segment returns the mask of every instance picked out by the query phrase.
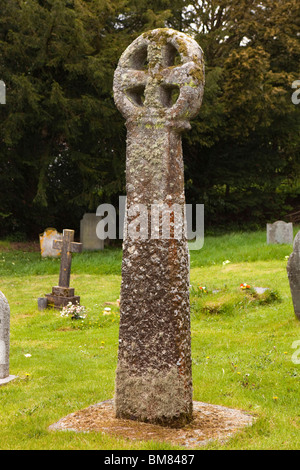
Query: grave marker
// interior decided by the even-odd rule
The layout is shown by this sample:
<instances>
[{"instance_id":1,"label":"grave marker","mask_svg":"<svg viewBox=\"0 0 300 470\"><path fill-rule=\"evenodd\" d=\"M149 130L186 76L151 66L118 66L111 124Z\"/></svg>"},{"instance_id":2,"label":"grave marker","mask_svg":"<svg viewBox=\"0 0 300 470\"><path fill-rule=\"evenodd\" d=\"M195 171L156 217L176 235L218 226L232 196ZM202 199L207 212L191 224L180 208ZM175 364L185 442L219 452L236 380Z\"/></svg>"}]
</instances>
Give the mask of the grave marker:
<instances>
[{"instance_id":1,"label":"grave marker","mask_svg":"<svg viewBox=\"0 0 300 470\"><path fill-rule=\"evenodd\" d=\"M102 218L101 216L98 216L94 213L85 213L80 223L80 242L82 243L83 251L96 250L104 250L104 240L99 239L97 235L96 230L97 225Z\"/></svg>"},{"instance_id":2,"label":"grave marker","mask_svg":"<svg viewBox=\"0 0 300 470\"><path fill-rule=\"evenodd\" d=\"M80 303L80 297L74 295L74 288L69 288L71 269L72 253L78 253L82 251L82 244L73 241L74 239L74 230L65 229L63 232L63 236L62 240L53 240L53 248L61 251L61 259L59 279L59 285L52 288L52 293L46 295L48 306L57 308L61 308L65 306L70 302L74 304Z\"/></svg>"},{"instance_id":3,"label":"grave marker","mask_svg":"<svg viewBox=\"0 0 300 470\"><path fill-rule=\"evenodd\" d=\"M4 295L0 290L0 386L14 379L17 376L9 375L9 359L10 337L10 310L8 302Z\"/></svg>"},{"instance_id":4,"label":"grave marker","mask_svg":"<svg viewBox=\"0 0 300 470\"><path fill-rule=\"evenodd\" d=\"M6 104L6 86L4 81L2 80L0 80L0 104Z\"/></svg>"},{"instance_id":5,"label":"grave marker","mask_svg":"<svg viewBox=\"0 0 300 470\"><path fill-rule=\"evenodd\" d=\"M174 211L170 210L171 226L169 239L158 238L159 230L148 231L155 234L154 238L147 237L147 221L151 218L151 205L177 207L183 212L185 201L181 132L190 128L189 120L196 115L201 105L204 83L203 53L198 44L185 34L167 28L153 30L138 37L122 54L114 78L114 96L116 105L126 119L127 134L126 171L127 198L123 250L118 363L116 374L115 407L117 418L128 418L167 426L180 427L192 420L192 397L189 288L189 257L187 240L183 220L176 226ZM145 226L140 225L139 237L129 236L128 228L138 221L134 208L138 203L146 209ZM181 232L181 238L173 235Z\"/></svg>"},{"instance_id":6,"label":"grave marker","mask_svg":"<svg viewBox=\"0 0 300 470\"><path fill-rule=\"evenodd\" d=\"M277 221L272 224L267 224L267 244L292 244L293 242L293 225L291 222L287 223L283 221Z\"/></svg>"},{"instance_id":7,"label":"grave marker","mask_svg":"<svg viewBox=\"0 0 300 470\"><path fill-rule=\"evenodd\" d=\"M57 232L58 231L54 228L48 227L44 232L40 234L39 238L40 240L41 256L44 257L51 257L56 258L60 257L60 251L57 250L53 248L53 241L56 240L61 240L62 238L62 234Z\"/></svg>"}]
</instances>

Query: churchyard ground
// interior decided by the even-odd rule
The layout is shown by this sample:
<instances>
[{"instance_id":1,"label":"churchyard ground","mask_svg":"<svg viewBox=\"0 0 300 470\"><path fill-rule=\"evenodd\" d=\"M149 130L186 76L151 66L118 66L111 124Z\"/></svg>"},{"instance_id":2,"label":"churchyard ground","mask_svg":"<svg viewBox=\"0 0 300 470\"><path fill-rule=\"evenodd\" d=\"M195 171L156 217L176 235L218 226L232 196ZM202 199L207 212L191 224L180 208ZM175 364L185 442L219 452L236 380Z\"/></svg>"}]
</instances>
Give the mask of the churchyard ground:
<instances>
[{"instance_id":1,"label":"churchyard ground","mask_svg":"<svg viewBox=\"0 0 300 470\"><path fill-rule=\"evenodd\" d=\"M298 358L296 341L300 341L300 323L294 315L286 270L287 258L292 251L292 245L266 245L266 234L264 230L250 233L236 233L219 236L206 236L204 246L200 251L191 251L191 321L194 400L245 410L257 416L255 424L237 434L225 444L212 442L204 449L300 449L300 414L299 409L300 353ZM19 376L14 381L0 388L0 449L145 449L149 450L176 449L172 445L153 442L133 442L97 433L54 432L47 430L49 426L68 414L113 397L117 360L119 308L116 302L120 292L122 252L120 248L108 248L101 252L86 252L73 255L71 282L87 311L86 318L79 320L63 317L55 310L38 311L37 298L48 293L58 280L59 259L42 259L39 252L15 250L9 242L3 240L0 244L0 274L1 290L7 297L11 311L10 373ZM256 296L254 286L270 288L261 296ZM242 289L244 283L251 287ZM294 227L294 235L300 228Z\"/></svg>"}]
</instances>

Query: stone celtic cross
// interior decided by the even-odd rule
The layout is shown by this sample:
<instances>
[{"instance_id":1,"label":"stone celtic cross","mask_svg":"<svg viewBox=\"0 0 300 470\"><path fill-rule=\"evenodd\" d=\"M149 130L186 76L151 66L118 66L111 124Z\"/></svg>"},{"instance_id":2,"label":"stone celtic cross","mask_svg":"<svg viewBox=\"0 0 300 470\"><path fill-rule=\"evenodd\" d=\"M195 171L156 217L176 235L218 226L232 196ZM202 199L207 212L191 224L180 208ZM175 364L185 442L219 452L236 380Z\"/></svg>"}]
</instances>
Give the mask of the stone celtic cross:
<instances>
[{"instance_id":1,"label":"stone celtic cross","mask_svg":"<svg viewBox=\"0 0 300 470\"><path fill-rule=\"evenodd\" d=\"M74 295L74 288L69 288L70 280L72 257L72 253L78 253L82 251L82 244L80 243L74 242L74 230L65 229L63 232L63 236L62 240L53 240L53 248L61 251L61 258L59 280L59 285L52 288L52 294L46 294L46 298L48 299L48 306L52 306L56 308L64 307L69 302L75 303L80 302L80 297Z\"/></svg>"},{"instance_id":2,"label":"stone celtic cross","mask_svg":"<svg viewBox=\"0 0 300 470\"><path fill-rule=\"evenodd\" d=\"M289 257L287 265L287 271L294 309L295 314L297 319L300 320L300 232L298 232L295 237L293 245L293 251Z\"/></svg>"},{"instance_id":3,"label":"stone celtic cross","mask_svg":"<svg viewBox=\"0 0 300 470\"><path fill-rule=\"evenodd\" d=\"M127 130L126 173L127 199L123 248L118 364L116 374L115 405L117 417L150 422L166 426L182 426L192 420L192 390L189 285L189 255L184 223L175 221L172 209L170 215L172 229L169 238L145 237L140 229L140 237L130 237L127 229L137 221L137 214L131 209L139 204L147 208L149 219L152 205L184 208L184 174L181 139L181 131L190 128L189 120L196 115L201 105L204 85L203 53L198 44L189 36L171 29L156 29L138 37L122 54L114 76L114 96L116 105L125 118ZM174 237L176 223L180 225L182 237Z\"/></svg>"}]
</instances>

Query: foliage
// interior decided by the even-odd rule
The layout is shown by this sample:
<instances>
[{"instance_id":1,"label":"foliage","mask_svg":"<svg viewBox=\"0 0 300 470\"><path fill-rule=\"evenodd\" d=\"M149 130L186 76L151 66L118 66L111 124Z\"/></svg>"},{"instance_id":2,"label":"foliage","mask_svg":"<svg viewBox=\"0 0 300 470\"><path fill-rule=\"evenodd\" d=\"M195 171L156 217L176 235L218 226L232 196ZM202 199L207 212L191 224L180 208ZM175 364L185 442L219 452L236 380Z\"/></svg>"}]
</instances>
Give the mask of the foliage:
<instances>
[{"instance_id":1,"label":"foliage","mask_svg":"<svg viewBox=\"0 0 300 470\"><path fill-rule=\"evenodd\" d=\"M68 226L78 230L80 217L87 211L94 211L101 202L111 202L117 207L118 195L125 195L125 149L126 131L123 119L114 104L112 93L113 73L122 52L131 41L144 31L158 27L167 26L192 34L204 50L206 66L206 85L203 105L198 118L194 120L191 131L184 136L184 150L187 203L205 203L206 226L249 226L250 212L252 227L282 216L300 204L299 179L300 116L298 107L291 103L291 85L299 76L299 6L297 0L226 0L162 0L156 1L112 0L2 0L0 4L0 76L7 84L7 104L0 107L0 137L1 235L16 233L34 237L48 226L54 226L59 230Z\"/></svg>"},{"instance_id":2,"label":"foliage","mask_svg":"<svg viewBox=\"0 0 300 470\"><path fill-rule=\"evenodd\" d=\"M291 209L290 202L295 208L299 202L299 159L300 137L299 131L300 119L299 109L291 103L291 85L299 76L299 40L297 33L299 26L299 4L295 1L218 1L208 0L199 2L190 2L193 6L188 15L192 30L205 52L207 77L203 106L190 134L186 137L185 150L187 161L188 198L205 203L206 225L215 224L226 226L232 223L240 227L248 225L250 216L253 225L262 224L271 219L283 217Z\"/></svg>"}]
</instances>

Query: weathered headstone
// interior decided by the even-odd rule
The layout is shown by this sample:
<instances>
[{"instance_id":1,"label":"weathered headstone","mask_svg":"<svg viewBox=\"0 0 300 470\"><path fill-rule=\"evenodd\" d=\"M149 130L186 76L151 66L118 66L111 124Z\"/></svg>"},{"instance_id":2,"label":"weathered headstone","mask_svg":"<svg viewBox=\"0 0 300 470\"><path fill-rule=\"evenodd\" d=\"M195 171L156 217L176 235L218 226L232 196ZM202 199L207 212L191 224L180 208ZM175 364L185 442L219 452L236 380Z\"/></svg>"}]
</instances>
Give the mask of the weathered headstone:
<instances>
[{"instance_id":1,"label":"weathered headstone","mask_svg":"<svg viewBox=\"0 0 300 470\"><path fill-rule=\"evenodd\" d=\"M289 257L287 265L287 271L289 282L292 298L294 310L296 316L300 321L300 232L298 232L294 239L293 250L292 254Z\"/></svg>"},{"instance_id":2,"label":"weathered headstone","mask_svg":"<svg viewBox=\"0 0 300 470\"><path fill-rule=\"evenodd\" d=\"M98 216L94 213L85 213L80 223L80 242L82 243L83 251L96 250L104 250L104 240L99 239L97 235L96 230L97 225L102 218L101 216Z\"/></svg>"},{"instance_id":3,"label":"weathered headstone","mask_svg":"<svg viewBox=\"0 0 300 470\"><path fill-rule=\"evenodd\" d=\"M272 224L267 224L267 244L293 244L293 226L292 222L287 223L283 221L277 221Z\"/></svg>"},{"instance_id":4,"label":"weathered headstone","mask_svg":"<svg viewBox=\"0 0 300 470\"><path fill-rule=\"evenodd\" d=\"M62 234L57 232L58 231L54 228L47 228L39 237L40 241L41 255L43 257L50 257L57 258L61 255L59 250L53 248L53 241L56 240L61 240L62 238Z\"/></svg>"},{"instance_id":5,"label":"weathered headstone","mask_svg":"<svg viewBox=\"0 0 300 470\"><path fill-rule=\"evenodd\" d=\"M127 196L123 251L118 362L116 374L115 404L116 416L168 426L183 426L192 419L192 389L189 292L189 263L188 248L184 224L174 225L169 238L156 237L145 236L145 227L140 229L140 237L129 236L129 227L133 225L137 216L133 209L137 204L147 208L146 220L151 216L151 205L183 208L185 203L181 132L190 128L189 120L196 115L201 105L204 85L203 51L193 39L182 33L167 28L153 30L138 37L122 54L114 78L114 94L116 105L126 119L127 133L126 172ZM183 236L175 238L174 233L179 230ZM175 214L171 210L171 219Z\"/></svg>"},{"instance_id":6,"label":"weathered headstone","mask_svg":"<svg viewBox=\"0 0 300 470\"><path fill-rule=\"evenodd\" d=\"M82 244L73 241L74 239L74 230L65 229L63 232L63 236L62 240L53 240L53 248L61 251L61 259L59 281L59 285L52 288L52 293L45 296L47 299L47 306L50 307L61 308L65 306L70 302L73 304L80 303L80 297L74 295L74 288L69 288L71 270L72 252L78 253L82 251Z\"/></svg>"},{"instance_id":7,"label":"weathered headstone","mask_svg":"<svg viewBox=\"0 0 300 470\"><path fill-rule=\"evenodd\" d=\"M47 297L39 297L38 300L38 308L39 310L43 310L47 308L48 304L48 300Z\"/></svg>"},{"instance_id":8,"label":"weathered headstone","mask_svg":"<svg viewBox=\"0 0 300 470\"><path fill-rule=\"evenodd\" d=\"M0 80L0 104L6 104L6 86L4 81L2 80Z\"/></svg>"},{"instance_id":9,"label":"weathered headstone","mask_svg":"<svg viewBox=\"0 0 300 470\"><path fill-rule=\"evenodd\" d=\"M17 376L9 375L9 359L10 337L10 310L8 302L4 295L0 290L0 386L14 379Z\"/></svg>"}]
</instances>

